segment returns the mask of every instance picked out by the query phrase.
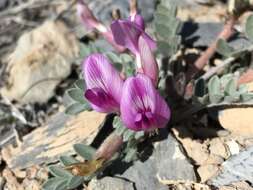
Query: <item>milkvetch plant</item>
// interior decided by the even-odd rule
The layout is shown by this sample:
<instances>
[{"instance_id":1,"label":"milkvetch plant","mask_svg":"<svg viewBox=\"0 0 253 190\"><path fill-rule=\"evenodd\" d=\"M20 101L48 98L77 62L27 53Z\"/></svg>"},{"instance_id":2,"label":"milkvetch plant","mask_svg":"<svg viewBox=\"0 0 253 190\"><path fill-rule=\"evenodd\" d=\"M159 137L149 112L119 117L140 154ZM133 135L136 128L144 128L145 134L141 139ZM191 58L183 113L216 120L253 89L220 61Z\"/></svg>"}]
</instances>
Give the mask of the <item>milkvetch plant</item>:
<instances>
[{"instance_id":1,"label":"milkvetch plant","mask_svg":"<svg viewBox=\"0 0 253 190\"><path fill-rule=\"evenodd\" d=\"M121 52L125 50L125 48L115 43L113 39L112 33L109 28L108 28L102 23L96 19L92 12L88 7L86 3L82 0L78 0L77 3L77 15L78 17L86 28L92 30L96 30L103 35L104 38L119 52Z\"/></svg>"},{"instance_id":2,"label":"milkvetch plant","mask_svg":"<svg viewBox=\"0 0 253 190\"><path fill-rule=\"evenodd\" d=\"M134 7L130 8L130 17L123 19L114 20L109 27L98 21L86 4L82 1L78 0L77 7L78 17L87 29L98 31L115 49L116 53L108 52L104 49L90 48L86 45L86 53L83 57L82 68L82 75L84 79L79 80L66 92L73 102L65 111L69 114L75 114L85 110L92 110L109 114L113 119L112 126L114 130L97 149L83 144L75 144L73 147L76 153L84 159L84 161L78 160L72 156L63 156L59 158L61 165L53 165L48 168L52 176L44 185L42 189L49 190L54 189L60 190L73 189L97 175L116 158L126 162L131 162L138 158L138 152L137 145L149 134L160 128L166 127L171 117L171 110L167 103L160 93L167 95L165 99L171 102L170 106L173 106L167 91L175 87L183 94L178 94L181 100L174 104L182 108L177 115L174 110L173 124L205 108L208 113L208 109L226 105L252 105L253 99L253 94L244 83L253 80L252 74L253 70L249 68L247 72L240 62L234 67L227 67L236 59L241 59L246 54L253 51L253 46L236 49L230 46L226 41L233 33L233 25L238 18L245 10L252 9L252 2L248 0L231 0L229 6L229 17L233 22L226 23L224 28L226 35L222 32L222 39L219 34L217 40L197 60L194 65L201 69L216 51L225 58L223 63L211 69L197 79L187 76L187 72L192 70L184 68L186 72L180 72L184 77L177 81L177 71L173 72L174 61L178 62L182 60L176 58L175 54L183 44L179 32L182 23L175 17L177 10L168 0L160 0L155 12L153 21L155 40L146 32L145 23L142 17ZM246 21L245 32L249 42L253 42L253 18L251 14ZM155 54L164 60L164 68L159 70ZM186 103L183 95L189 90L190 98ZM175 80L172 87L167 83L169 78ZM189 78L193 84L191 88L186 88ZM223 71L222 76L214 75L219 71ZM239 75L244 72L243 77Z\"/></svg>"},{"instance_id":3,"label":"milkvetch plant","mask_svg":"<svg viewBox=\"0 0 253 190\"><path fill-rule=\"evenodd\" d=\"M170 110L165 101L158 92L153 85L151 79L147 76L143 74L138 74L137 76L131 77L125 81L122 94L121 105L120 107L122 120L126 127L135 131L139 131L143 130L146 131L150 131L154 129L159 128L165 127L170 117Z\"/></svg>"},{"instance_id":4,"label":"milkvetch plant","mask_svg":"<svg viewBox=\"0 0 253 190\"><path fill-rule=\"evenodd\" d=\"M119 112L123 85L123 81L121 77L119 72L115 69L106 57L101 54L91 54L83 63L83 73L87 89L84 94L86 98L90 103L93 109L99 112L110 113L116 112L115 113Z\"/></svg>"},{"instance_id":5,"label":"milkvetch plant","mask_svg":"<svg viewBox=\"0 0 253 190\"><path fill-rule=\"evenodd\" d=\"M154 40L145 32L145 26L143 18L139 15L135 14L137 15L132 15L127 19L122 19L114 21L111 25L111 30L113 34L114 39L116 43L129 49L136 57L136 61L137 71L141 73L143 73L147 75L152 79L154 84L157 82L158 77L158 69L156 61L154 57L153 58L152 50L156 49L156 44Z\"/></svg>"},{"instance_id":6,"label":"milkvetch plant","mask_svg":"<svg viewBox=\"0 0 253 190\"><path fill-rule=\"evenodd\" d=\"M145 25L143 17L134 12L126 19L121 19L113 21L110 28L108 28L96 19L86 4L82 1L78 0L77 7L77 14L84 26L89 29L94 29L101 33L108 42L114 47L117 52L127 51L131 51L131 56L124 54L119 55L97 52L93 52L85 58L82 63L82 71L83 79L75 83L73 88L68 91L68 94L75 102L72 107L67 109L67 113L77 113L78 111L92 109L95 111L110 114L115 114L113 124L114 132L106 138L97 150L85 145L79 144L74 146L75 151L86 160L82 163L71 156L64 156L60 158L61 162L65 167L52 165L48 168L54 177L49 179L44 185L44 189L56 188L61 189L73 189L86 180L90 180L94 176L117 157L122 159L127 162L137 159L137 144L142 141L146 134L150 133L166 126L170 119L171 115L171 111L165 100L160 94L157 88L159 72L158 66L154 52L156 49L156 43L154 39L145 32ZM117 70L113 65L112 57L118 61L123 63L123 70ZM125 63L122 62L127 59L132 72L127 72ZM132 56L135 60L135 65L133 62Z\"/></svg>"}]
</instances>

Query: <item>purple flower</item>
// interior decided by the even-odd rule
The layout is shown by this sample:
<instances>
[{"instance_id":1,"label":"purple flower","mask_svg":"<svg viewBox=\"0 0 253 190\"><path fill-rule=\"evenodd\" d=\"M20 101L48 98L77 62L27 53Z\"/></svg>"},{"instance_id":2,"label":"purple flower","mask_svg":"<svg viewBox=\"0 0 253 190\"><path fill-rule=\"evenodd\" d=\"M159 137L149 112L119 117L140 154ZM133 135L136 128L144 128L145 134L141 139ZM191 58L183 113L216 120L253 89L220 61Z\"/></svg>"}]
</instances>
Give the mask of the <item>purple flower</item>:
<instances>
[{"instance_id":1,"label":"purple flower","mask_svg":"<svg viewBox=\"0 0 253 190\"><path fill-rule=\"evenodd\" d=\"M95 28L99 30L100 31L106 32L107 30L105 26L97 20L91 11L86 4L82 0L78 0L77 3L77 14L84 26L89 29L93 29Z\"/></svg>"},{"instance_id":2,"label":"purple flower","mask_svg":"<svg viewBox=\"0 0 253 190\"><path fill-rule=\"evenodd\" d=\"M170 118L171 112L164 99L160 95L153 85L151 79L145 75L139 74L135 77L131 77L126 80L124 84L121 102L120 108L122 121L126 127L135 131L139 131L141 130L148 131L152 130L156 128L161 128L165 127Z\"/></svg>"},{"instance_id":3,"label":"purple flower","mask_svg":"<svg viewBox=\"0 0 253 190\"><path fill-rule=\"evenodd\" d=\"M113 37L112 32L106 26L96 19L92 12L91 11L88 7L87 4L84 3L83 0L78 0L77 5L77 14L84 26L88 29L95 29L101 33L104 37L117 51L122 52L126 49L125 48L115 43Z\"/></svg>"},{"instance_id":4,"label":"purple flower","mask_svg":"<svg viewBox=\"0 0 253 190\"><path fill-rule=\"evenodd\" d=\"M138 73L142 73L148 76L152 79L153 84L156 85L156 84L158 80L158 66L152 51L156 46L156 44L153 40L149 35L145 33L145 29L144 22L143 18L139 15L134 15L129 18L130 19L124 20L118 20L113 22L111 26L111 28L115 42L122 46L128 48L131 52L135 54L136 58L137 69Z\"/></svg>"},{"instance_id":5,"label":"purple flower","mask_svg":"<svg viewBox=\"0 0 253 190\"><path fill-rule=\"evenodd\" d=\"M110 113L115 112L119 112L120 108L120 104L123 84L123 80L121 78L119 73L112 65L104 55L96 53L91 55L84 61L83 66L83 70L84 78L86 83L87 89L85 92L85 97L90 103L93 109L99 112Z\"/></svg>"},{"instance_id":6,"label":"purple flower","mask_svg":"<svg viewBox=\"0 0 253 190\"><path fill-rule=\"evenodd\" d=\"M139 48L139 54L136 55L136 59L138 71L140 73L142 73L148 76L152 81L155 87L158 81L158 65L151 49L148 45L146 40L141 36L140 37L138 42Z\"/></svg>"},{"instance_id":7,"label":"purple flower","mask_svg":"<svg viewBox=\"0 0 253 190\"><path fill-rule=\"evenodd\" d=\"M151 49L155 49L156 48L156 44L152 38L144 31L145 29L144 22L143 18L139 15L134 15L136 16L133 16L128 19L121 19L114 21L111 25L111 29L114 39L116 43L129 49L132 53L137 54L139 53L139 48L138 44L139 38L141 35Z\"/></svg>"}]
</instances>

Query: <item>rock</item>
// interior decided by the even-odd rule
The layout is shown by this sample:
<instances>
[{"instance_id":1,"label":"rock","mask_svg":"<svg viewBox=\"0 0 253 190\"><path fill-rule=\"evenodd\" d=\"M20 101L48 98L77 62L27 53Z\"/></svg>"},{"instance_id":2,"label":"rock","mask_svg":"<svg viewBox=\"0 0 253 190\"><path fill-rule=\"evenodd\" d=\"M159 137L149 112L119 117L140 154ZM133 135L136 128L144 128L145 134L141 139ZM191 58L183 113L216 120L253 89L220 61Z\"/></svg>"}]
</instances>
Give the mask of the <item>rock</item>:
<instances>
[{"instance_id":1,"label":"rock","mask_svg":"<svg viewBox=\"0 0 253 190\"><path fill-rule=\"evenodd\" d=\"M227 149L225 144L218 138L215 138L211 140L209 145L209 149L210 153L216 155L220 156L224 158L228 158L230 155L229 151Z\"/></svg>"},{"instance_id":2,"label":"rock","mask_svg":"<svg viewBox=\"0 0 253 190\"><path fill-rule=\"evenodd\" d=\"M36 179L40 180L41 181L46 181L44 180L48 179L48 170L45 168L40 168L36 175Z\"/></svg>"},{"instance_id":3,"label":"rock","mask_svg":"<svg viewBox=\"0 0 253 190\"><path fill-rule=\"evenodd\" d=\"M1 125L0 128L0 147L2 147L9 144L14 143L16 139L15 133L15 129L11 126L7 125Z\"/></svg>"},{"instance_id":4,"label":"rock","mask_svg":"<svg viewBox=\"0 0 253 190\"><path fill-rule=\"evenodd\" d=\"M225 142L228 148L231 155L234 155L239 153L240 151L240 147L238 143L234 140L232 138L232 140Z\"/></svg>"},{"instance_id":5,"label":"rock","mask_svg":"<svg viewBox=\"0 0 253 190\"><path fill-rule=\"evenodd\" d=\"M178 190L191 190L192 188L187 186L183 184L178 184L174 185L173 189Z\"/></svg>"},{"instance_id":6,"label":"rock","mask_svg":"<svg viewBox=\"0 0 253 190\"><path fill-rule=\"evenodd\" d=\"M246 150L234 156L233 156L227 160L222 164L221 171L216 177L212 178L208 183L218 187L228 185L234 182L243 181L247 181L251 183L252 185L253 181L253 164L252 166L253 160L253 147L251 147Z\"/></svg>"},{"instance_id":7,"label":"rock","mask_svg":"<svg viewBox=\"0 0 253 190\"><path fill-rule=\"evenodd\" d=\"M4 9L4 7L5 9L8 3L8 0L0 0L0 10Z\"/></svg>"},{"instance_id":8,"label":"rock","mask_svg":"<svg viewBox=\"0 0 253 190\"><path fill-rule=\"evenodd\" d=\"M16 49L9 57L9 76L7 84L1 91L1 94L11 100L14 99L22 103L36 102L43 103L48 101L54 94L54 90L59 82L70 74L71 70L71 62L78 56L79 50L79 45L76 38L69 30L63 22L59 21L46 21L43 25L29 32L22 35L18 41Z\"/></svg>"},{"instance_id":9,"label":"rock","mask_svg":"<svg viewBox=\"0 0 253 190\"><path fill-rule=\"evenodd\" d=\"M130 182L119 178L105 177L99 180L95 179L92 179L88 186L88 190L116 190L114 189L121 190L133 190L135 189L133 185L134 184Z\"/></svg>"},{"instance_id":10,"label":"rock","mask_svg":"<svg viewBox=\"0 0 253 190\"><path fill-rule=\"evenodd\" d=\"M0 178L0 190L3 190L4 186L6 182L5 178L1 177Z\"/></svg>"},{"instance_id":11,"label":"rock","mask_svg":"<svg viewBox=\"0 0 253 190\"><path fill-rule=\"evenodd\" d=\"M211 8L207 6L196 5L188 6L183 6L179 8L178 7L178 12L177 17L181 19L180 20L186 21L193 20L193 21L202 23L209 22L213 22L220 23L222 19L226 14L226 7L218 4L215 5L215 6ZM210 31L209 32L210 34Z\"/></svg>"},{"instance_id":12,"label":"rock","mask_svg":"<svg viewBox=\"0 0 253 190\"><path fill-rule=\"evenodd\" d=\"M163 141L159 142L155 148L154 156L156 165L157 165L157 174L156 174L158 179L175 180L182 181L187 180L192 181L196 181L196 179L193 167L189 162L186 157L182 151L182 149L181 145L177 142L175 138L170 135L169 135L168 139ZM170 171L175 171L173 172L168 172Z\"/></svg>"},{"instance_id":13,"label":"rock","mask_svg":"<svg viewBox=\"0 0 253 190\"><path fill-rule=\"evenodd\" d=\"M244 147L248 148L252 146L253 146L253 138L242 138L242 137L238 139L237 140L239 144L244 146Z\"/></svg>"},{"instance_id":14,"label":"rock","mask_svg":"<svg viewBox=\"0 0 253 190\"><path fill-rule=\"evenodd\" d=\"M219 165L223 163L224 161L224 159L220 156L212 154L210 154L208 158L204 163L204 165L215 164L215 165Z\"/></svg>"},{"instance_id":15,"label":"rock","mask_svg":"<svg viewBox=\"0 0 253 190\"><path fill-rule=\"evenodd\" d=\"M39 168L38 166L33 166L29 168L26 170L26 177L29 179L35 179L37 175Z\"/></svg>"},{"instance_id":16,"label":"rock","mask_svg":"<svg viewBox=\"0 0 253 190\"><path fill-rule=\"evenodd\" d=\"M93 12L95 16L96 16L101 20L109 26L112 20L111 15L112 10L118 9L119 11L120 9L121 16L122 18L126 18L129 17L129 1L127 0L109 0L105 1L95 0L89 0L88 3L88 4L90 8ZM144 17L145 21L151 21L151 20L153 17L153 15L155 7L155 1L138 0L137 2L138 4L138 9L140 10L140 14Z\"/></svg>"},{"instance_id":17,"label":"rock","mask_svg":"<svg viewBox=\"0 0 253 190\"><path fill-rule=\"evenodd\" d=\"M39 184L39 182L35 180L30 180L26 178L24 179L22 184L25 190L41 190L41 184Z\"/></svg>"},{"instance_id":18,"label":"rock","mask_svg":"<svg viewBox=\"0 0 253 190\"><path fill-rule=\"evenodd\" d=\"M165 185L169 185L169 189L174 190L211 190L211 189L208 185L200 183L192 182L187 182L183 183L171 181L165 181L164 179L163 184Z\"/></svg>"},{"instance_id":19,"label":"rock","mask_svg":"<svg viewBox=\"0 0 253 190\"><path fill-rule=\"evenodd\" d=\"M12 171L17 178L25 178L26 176L26 171L25 170L13 169Z\"/></svg>"},{"instance_id":20,"label":"rock","mask_svg":"<svg viewBox=\"0 0 253 190\"><path fill-rule=\"evenodd\" d=\"M219 170L218 166L213 164L208 164L210 165L206 165L200 166L197 170L197 171L201 179L201 182L206 182L208 180L212 177L213 177L217 175Z\"/></svg>"},{"instance_id":21,"label":"rock","mask_svg":"<svg viewBox=\"0 0 253 190\"><path fill-rule=\"evenodd\" d=\"M188 156L192 159L193 159L197 166L198 165L202 165L208 160L209 156L207 145L199 142L197 140L193 140L192 138L188 136L184 137L180 137L179 135L179 131L178 131L179 129L182 135L188 133L184 128L181 127L176 129L174 128L172 129L176 137L182 144Z\"/></svg>"},{"instance_id":22,"label":"rock","mask_svg":"<svg viewBox=\"0 0 253 190\"><path fill-rule=\"evenodd\" d=\"M243 181L240 181L242 182L233 183L228 186L223 186L218 189L220 190L253 190L253 187L252 187L247 183Z\"/></svg>"},{"instance_id":23,"label":"rock","mask_svg":"<svg viewBox=\"0 0 253 190\"><path fill-rule=\"evenodd\" d=\"M210 45L216 38L219 33L222 29L222 25L219 20L219 22L212 22L207 22L202 23L194 22L184 22L181 29L180 34L182 35L183 43L191 47L206 47ZM251 43L246 37L237 33L229 42L229 45L235 49L238 50L249 47Z\"/></svg>"},{"instance_id":24,"label":"rock","mask_svg":"<svg viewBox=\"0 0 253 190\"><path fill-rule=\"evenodd\" d=\"M11 171L10 169L6 168L3 171L3 176L6 181L6 183L4 187L4 190L24 190L24 187L19 183L18 183L17 179Z\"/></svg>"},{"instance_id":25,"label":"rock","mask_svg":"<svg viewBox=\"0 0 253 190\"><path fill-rule=\"evenodd\" d=\"M50 120L48 124L33 131L24 137L21 146L16 148L10 147L3 148L8 150L9 156L4 158L10 168L15 169L22 169L37 165L44 163L49 163L57 161L60 155L65 155L74 154L73 145L77 143L84 143L88 145L91 144L94 139L102 126L103 122L105 119L106 115L99 113L90 111L92 112L82 112L75 116L67 116L63 113L59 113L53 117L51 121Z\"/></svg>"},{"instance_id":26,"label":"rock","mask_svg":"<svg viewBox=\"0 0 253 190\"><path fill-rule=\"evenodd\" d=\"M249 107L248 108L244 107L238 108L240 107L236 108L231 108L220 111L219 114L218 118L220 123L222 127L228 130L237 135L240 135L246 137L253 137L253 124L252 126L253 120L253 116L252 118L253 112L253 108Z\"/></svg>"},{"instance_id":27,"label":"rock","mask_svg":"<svg viewBox=\"0 0 253 190\"><path fill-rule=\"evenodd\" d=\"M120 177L122 177L130 181L135 183L136 189L141 190L149 189L164 190L169 188L161 184L164 180L171 181L181 181L179 182L188 181L196 181L196 178L193 167L189 162L183 153L180 145L175 138L171 134L165 139L156 143L154 150L152 154L149 158L144 161L139 160L134 162L132 166L127 169Z\"/></svg>"}]
</instances>

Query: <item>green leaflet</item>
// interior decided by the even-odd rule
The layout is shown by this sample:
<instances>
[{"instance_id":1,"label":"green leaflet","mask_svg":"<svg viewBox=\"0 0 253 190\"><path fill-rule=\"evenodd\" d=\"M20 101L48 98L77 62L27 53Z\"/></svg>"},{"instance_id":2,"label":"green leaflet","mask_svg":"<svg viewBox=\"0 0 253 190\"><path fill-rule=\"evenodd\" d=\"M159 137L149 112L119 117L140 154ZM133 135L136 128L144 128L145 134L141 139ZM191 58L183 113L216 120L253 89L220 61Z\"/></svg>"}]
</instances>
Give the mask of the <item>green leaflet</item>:
<instances>
[{"instance_id":1,"label":"green leaflet","mask_svg":"<svg viewBox=\"0 0 253 190\"><path fill-rule=\"evenodd\" d=\"M78 154L84 158L86 160L92 160L96 151L96 149L90 146L83 144L75 144L73 147L77 154Z\"/></svg>"}]
</instances>

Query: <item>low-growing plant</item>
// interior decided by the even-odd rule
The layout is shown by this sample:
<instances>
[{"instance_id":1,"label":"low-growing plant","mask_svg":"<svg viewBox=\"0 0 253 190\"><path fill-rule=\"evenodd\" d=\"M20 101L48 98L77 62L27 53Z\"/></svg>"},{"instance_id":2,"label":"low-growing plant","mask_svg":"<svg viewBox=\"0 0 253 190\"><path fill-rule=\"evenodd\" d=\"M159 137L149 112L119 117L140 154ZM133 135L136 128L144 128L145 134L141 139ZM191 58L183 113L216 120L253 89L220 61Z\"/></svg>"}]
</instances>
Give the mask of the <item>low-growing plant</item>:
<instances>
[{"instance_id":1,"label":"low-growing plant","mask_svg":"<svg viewBox=\"0 0 253 190\"><path fill-rule=\"evenodd\" d=\"M145 31L145 24L143 19L132 6L129 18L114 20L109 28L95 18L88 6L83 1L78 0L77 7L78 16L86 28L98 31L114 48L116 52L111 52L95 47L93 43L81 44L82 70L82 78L75 82L72 87L66 92L71 101L66 108L66 114L76 114L80 112L92 110L109 114L113 113L114 117L112 125L114 130L97 149L84 144L73 144L74 151L84 160L78 160L73 156L60 156L60 164L49 166L49 170L52 175L43 185L43 190L58 190L73 189L98 175L117 158L128 163L138 159L138 152L137 145L154 132L167 126L171 118L171 110L172 106L167 103L170 98L164 90L167 83L168 72L173 74L172 69L165 72L157 62L157 57L169 58L167 64L172 64L173 57L183 45L181 36L179 35L182 24L176 17L177 7L165 0L161 0L156 9L153 22L153 31L156 41ZM241 73L245 71L245 66L239 65L236 70L228 67L237 60L243 60L246 54L252 51L252 46L235 49L226 41L231 35L234 23L242 13L252 8L251 2L246 0L241 4L236 1L229 2L229 19L233 21L224 26L224 30L217 39L195 63L197 69L192 73L186 73L185 93L189 94L191 101L187 100L192 105L197 102L201 105L201 109L217 106L240 104L253 104L253 93L249 91L246 85L239 82ZM197 75L216 51L224 58L222 65L213 68L201 76ZM246 21L245 33L248 39L253 42L253 18L251 14ZM197 112L189 111L190 115Z\"/></svg>"}]
</instances>

